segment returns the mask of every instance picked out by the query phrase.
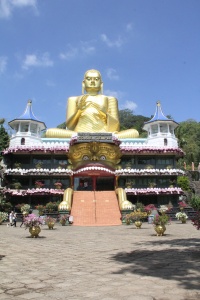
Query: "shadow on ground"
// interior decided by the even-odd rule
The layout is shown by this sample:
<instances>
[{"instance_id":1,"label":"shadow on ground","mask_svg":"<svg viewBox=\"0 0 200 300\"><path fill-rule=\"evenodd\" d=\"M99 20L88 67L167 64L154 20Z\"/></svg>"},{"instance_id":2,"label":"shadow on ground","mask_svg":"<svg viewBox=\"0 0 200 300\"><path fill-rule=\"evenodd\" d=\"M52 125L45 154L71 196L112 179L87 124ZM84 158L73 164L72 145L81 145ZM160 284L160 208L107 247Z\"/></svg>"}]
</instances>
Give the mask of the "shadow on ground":
<instances>
[{"instance_id":1,"label":"shadow on ground","mask_svg":"<svg viewBox=\"0 0 200 300\"><path fill-rule=\"evenodd\" d=\"M144 276L158 277L167 280L177 280L181 286L188 289L196 289L200 291L200 287L199 283L200 277L200 239L193 238L189 239L177 239L169 241L165 239L163 240L159 239L156 241L146 242L142 242L138 245L141 249L129 252L120 252L110 258L125 265L124 266L120 264L120 271L113 273L115 274L132 273ZM147 249L151 244L151 250Z\"/></svg>"}]
</instances>

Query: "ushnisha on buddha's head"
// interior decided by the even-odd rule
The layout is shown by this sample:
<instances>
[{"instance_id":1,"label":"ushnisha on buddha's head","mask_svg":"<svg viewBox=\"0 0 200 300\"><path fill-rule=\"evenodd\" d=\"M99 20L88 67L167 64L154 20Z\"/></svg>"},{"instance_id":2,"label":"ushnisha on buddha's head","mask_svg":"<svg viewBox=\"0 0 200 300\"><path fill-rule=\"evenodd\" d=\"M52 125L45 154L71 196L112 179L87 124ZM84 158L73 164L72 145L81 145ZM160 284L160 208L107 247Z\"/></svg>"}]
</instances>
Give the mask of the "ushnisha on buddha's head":
<instances>
[{"instance_id":1,"label":"ushnisha on buddha's head","mask_svg":"<svg viewBox=\"0 0 200 300\"><path fill-rule=\"evenodd\" d=\"M82 93L83 95L85 90L88 94L94 95L98 94L100 92L101 95L103 92L103 84L101 74L98 70L97 70L92 69L85 72L84 77L82 84Z\"/></svg>"}]
</instances>

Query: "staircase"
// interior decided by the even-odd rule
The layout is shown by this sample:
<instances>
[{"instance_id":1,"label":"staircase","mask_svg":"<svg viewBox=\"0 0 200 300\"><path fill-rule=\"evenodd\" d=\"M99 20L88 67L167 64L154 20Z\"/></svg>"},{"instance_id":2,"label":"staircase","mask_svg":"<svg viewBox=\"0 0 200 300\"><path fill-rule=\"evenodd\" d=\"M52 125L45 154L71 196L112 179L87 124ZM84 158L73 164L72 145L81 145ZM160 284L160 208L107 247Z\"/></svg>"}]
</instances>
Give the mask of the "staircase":
<instances>
[{"instance_id":1,"label":"staircase","mask_svg":"<svg viewBox=\"0 0 200 300\"><path fill-rule=\"evenodd\" d=\"M74 222L73 225L78 226L113 226L122 224L121 219L121 214L119 208L117 197L114 191L98 191L100 192L92 191L75 191L73 195L73 202L72 207L71 214L74 218Z\"/></svg>"}]
</instances>

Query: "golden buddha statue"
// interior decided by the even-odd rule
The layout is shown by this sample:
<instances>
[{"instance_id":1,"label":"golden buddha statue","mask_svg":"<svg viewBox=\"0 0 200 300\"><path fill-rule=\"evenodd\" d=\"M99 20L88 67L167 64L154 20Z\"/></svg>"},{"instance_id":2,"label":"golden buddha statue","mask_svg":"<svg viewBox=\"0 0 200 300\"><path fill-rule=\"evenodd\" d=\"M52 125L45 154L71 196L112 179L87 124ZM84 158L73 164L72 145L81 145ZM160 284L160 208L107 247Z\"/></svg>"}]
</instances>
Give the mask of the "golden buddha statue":
<instances>
[{"instance_id":1,"label":"golden buddha statue","mask_svg":"<svg viewBox=\"0 0 200 300\"><path fill-rule=\"evenodd\" d=\"M103 84L100 72L96 70L87 70L84 76L84 79L82 83L82 95L68 98L67 108L66 123L66 129L52 128L48 129L46 133L46 137L55 138L70 138L74 134L79 132L98 133L103 133L107 132L114 133L119 138L137 138L139 135L138 131L134 129L130 129L122 131L119 131L120 123L119 125L118 106L118 102L116 98L108 96L103 95ZM83 93L86 91L86 94Z\"/></svg>"}]
</instances>

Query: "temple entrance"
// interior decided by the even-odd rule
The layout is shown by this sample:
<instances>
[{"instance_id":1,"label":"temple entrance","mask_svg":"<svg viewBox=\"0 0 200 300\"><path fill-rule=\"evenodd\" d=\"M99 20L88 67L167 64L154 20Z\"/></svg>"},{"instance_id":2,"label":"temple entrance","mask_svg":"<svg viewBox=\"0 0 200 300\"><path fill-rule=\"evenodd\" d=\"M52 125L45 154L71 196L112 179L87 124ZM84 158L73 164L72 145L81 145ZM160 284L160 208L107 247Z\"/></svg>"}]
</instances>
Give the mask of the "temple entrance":
<instances>
[{"instance_id":1,"label":"temple entrance","mask_svg":"<svg viewBox=\"0 0 200 300\"><path fill-rule=\"evenodd\" d=\"M82 176L80 177L75 177L74 180L74 191L114 191L115 189L115 177L111 176L90 176L92 177L86 176Z\"/></svg>"},{"instance_id":2,"label":"temple entrance","mask_svg":"<svg viewBox=\"0 0 200 300\"><path fill-rule=\"evenodd\" d=\"M115 190L115 176L103 170L86 170L86 172L81 172L73 177L73 187L74 191L71 211L71 215L74 217L74 221L73 225L78 226L106 226L121 225L121 215L119 207L118 199Z\"/></svg>"}]
</instances>

